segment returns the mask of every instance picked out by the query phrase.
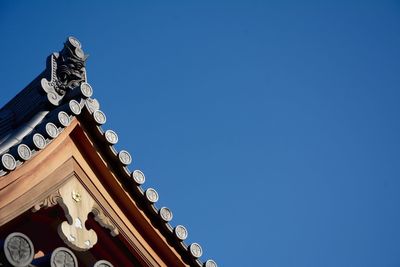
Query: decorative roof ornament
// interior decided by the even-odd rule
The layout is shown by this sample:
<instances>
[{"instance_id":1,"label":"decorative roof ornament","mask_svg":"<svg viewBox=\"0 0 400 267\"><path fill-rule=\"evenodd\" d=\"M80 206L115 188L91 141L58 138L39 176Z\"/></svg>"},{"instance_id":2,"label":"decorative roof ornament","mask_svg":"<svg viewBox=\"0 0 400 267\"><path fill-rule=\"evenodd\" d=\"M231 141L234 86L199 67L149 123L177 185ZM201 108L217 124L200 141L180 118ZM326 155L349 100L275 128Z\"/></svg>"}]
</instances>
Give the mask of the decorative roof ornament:
<instances>
[{"instance_id":1,"label":"decorative roof ornament","mask_svg":"<svg viewBox=\"0 0 400 267\"><path fill-rule=\"evenodd\" d=\"M69 91L79 86L84 82L86 82L86 73L85 66L88 55L85 55L80 43L75 37L69 37L65 43L63 49L58 53L53 53L49 59L49 64L51 75L49 80L42 78L41 83L43 90L47 92L48 100L54 105L58 105L60 101L64 96Z\"/></svg>"}]
</instances>

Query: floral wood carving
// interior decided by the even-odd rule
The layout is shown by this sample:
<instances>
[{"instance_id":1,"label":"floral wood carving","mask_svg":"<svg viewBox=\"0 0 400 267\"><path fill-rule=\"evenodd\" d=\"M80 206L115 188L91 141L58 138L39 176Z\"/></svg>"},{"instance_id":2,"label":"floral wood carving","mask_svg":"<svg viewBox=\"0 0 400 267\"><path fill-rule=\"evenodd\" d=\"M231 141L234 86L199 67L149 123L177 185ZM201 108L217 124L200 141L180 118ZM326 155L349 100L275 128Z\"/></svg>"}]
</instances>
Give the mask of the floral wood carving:
<instances>
[{"instance_id":1,"label":"floral wood carving","mask_svg":"<svg viewBox=\"0 0 400 267\"><path fill-rule=\"evenodd\" d=\"M103 211L97 203L95 203L92 211L95 216L94 218L101 226L106 228L110 230L112 236L115 236L119 234L118 228L115 225L111 220L109 217L107 217Z\"/></svg>"},{"instance_id":2,"label":"floral wood carving","mask_svg":"<svg viewBox=\"0 0 400 267\"><path fill-rule=\"evenodd\" d=\"M32 209L33 212L37 212L38 211L42 208L47 208L52 207L58 204L58 202L61 198L61 196L59 190L56 190L56 191L52 193L43 200L34 205L34 206Z\"/></svg>"}]
</instances>

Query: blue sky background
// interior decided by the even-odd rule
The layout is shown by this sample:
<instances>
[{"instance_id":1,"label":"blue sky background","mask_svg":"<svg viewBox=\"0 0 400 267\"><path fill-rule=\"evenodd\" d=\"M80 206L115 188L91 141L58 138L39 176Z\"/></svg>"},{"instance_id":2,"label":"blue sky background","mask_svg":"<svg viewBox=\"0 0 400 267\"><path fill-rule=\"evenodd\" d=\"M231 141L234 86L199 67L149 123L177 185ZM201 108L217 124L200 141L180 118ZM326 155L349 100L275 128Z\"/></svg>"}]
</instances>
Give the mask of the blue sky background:
<instances>
[{"instance_id":1,"label":"blue sky background","mask_svg":"<svg viewBox=\"0 0 400 267\"><path fill-rule=\"evenodd\" d=\"M119 148L129 150L135 159L130 169L141 168L148 178L145 187L155 187L160 195L159 207L168 206L175 214L171 225L184 224L189 230L188 242L199 242L204 248L203 260L213 258L222 266L310 267L329 266L390 267L400 266L400 23L400 2L396 1L257 1L84 1L1 1L0 5L1 105L15 95L44 69L46 56L61 49L67 36L74 35L80 39L86 52L90 54L87 67L89 81L108 119L105 127L116 130L120 138Z\"/></svg>"}]
</instances>

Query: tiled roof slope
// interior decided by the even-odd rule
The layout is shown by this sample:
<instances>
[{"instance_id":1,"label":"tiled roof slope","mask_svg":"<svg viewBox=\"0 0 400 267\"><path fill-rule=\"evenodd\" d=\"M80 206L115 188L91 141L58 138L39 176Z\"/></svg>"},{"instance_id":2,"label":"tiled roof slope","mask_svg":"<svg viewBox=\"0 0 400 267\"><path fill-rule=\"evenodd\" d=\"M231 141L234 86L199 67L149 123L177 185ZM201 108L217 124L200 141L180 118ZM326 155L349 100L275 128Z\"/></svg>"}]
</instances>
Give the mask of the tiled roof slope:
<instances>
[{"instance_id":1,"label":"tiled roof slope","mask_svg":"<svg viewBox=\"0 0 400 267\"><path fill-rule=\"evenodd\" d=\"M103 130L102 125L106 123L106 115L101 111L99 102L92 97L93 92L92 88L87 82L85 65L87 56L83 52L80 42L75 37L69 37L60 53L54 53L48 57L46 70L44 71L0 110L0 179L22 165L56 138L62 130L70 124L71 120L75 117L89 130L91 135L101 147L102 152L108 160L118 167L121 180L129 181L134 189L130 193L134 198L147 203L147 214L155 223L163 225L163 234L169 239L173 239L177 249L180 253L184 253L191 258L194 266L216 267L217 265L214 260L200 261L202 250L200 245L196 243L186 245L184 241L187 237L188 233L187 229L181 225L171 226L170 222L173 216L171 210L166 207L157 208L155 204L159 197L157 191L152 188L142 189L146 176L139 170L130 171L128 167L132 160L131 155L125 150L117 151L114 146L118 141L118 135L112 130Z\"/></svg>"}]
</instances>

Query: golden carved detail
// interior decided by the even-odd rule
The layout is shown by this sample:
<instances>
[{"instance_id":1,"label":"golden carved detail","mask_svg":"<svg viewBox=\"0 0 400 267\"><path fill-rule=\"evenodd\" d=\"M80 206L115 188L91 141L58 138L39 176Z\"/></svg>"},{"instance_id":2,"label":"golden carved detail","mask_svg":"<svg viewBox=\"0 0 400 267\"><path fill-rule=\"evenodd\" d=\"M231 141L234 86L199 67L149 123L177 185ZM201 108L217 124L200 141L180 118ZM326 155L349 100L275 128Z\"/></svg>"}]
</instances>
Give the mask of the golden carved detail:
<instances>
[{"instance_id":1,"label":"golden carved detail","mask_svg":"<svg viewBox=\"0 0 400 267\"><path fill-rule=\"evenodd\" d=\"M81 197L80 193L74 190L73 190L71 194L73 199L77 202L81 201Z\"/></svg>"}]
</instances>

